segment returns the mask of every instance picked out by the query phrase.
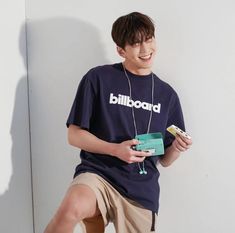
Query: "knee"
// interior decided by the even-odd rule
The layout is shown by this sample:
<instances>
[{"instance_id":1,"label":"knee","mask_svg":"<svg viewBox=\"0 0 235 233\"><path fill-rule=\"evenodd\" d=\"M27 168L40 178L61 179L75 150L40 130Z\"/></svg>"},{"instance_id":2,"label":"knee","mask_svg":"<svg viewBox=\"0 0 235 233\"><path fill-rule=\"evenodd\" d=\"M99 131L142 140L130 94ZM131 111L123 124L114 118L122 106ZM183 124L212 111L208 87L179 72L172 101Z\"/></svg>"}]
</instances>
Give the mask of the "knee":
<instances>
[{"instance_id":1,"label":"knee","mask_svg":"<svg viewBox=\"0 0 235 233\"><path fill-rule=\"evenodd\" d=\"M68 191L58 211L57 212L56 220L59 222L66 222L73 223L73 224L77 223L85 218L91 217L95 215L97 210L96 197L94 193L88 187L84 186L72 186Z\"/></svg>"},{"instance_id":2,"label":"knee","mask_svg":"<svg viewBox=\"0 0 235 233\"><path fill-rule=\"evenodd\" d=\"M60 222L64 222L77 223L83 219L83 212L81 207L77 201L73 196L68 196L64 202L63 202L56 215L57 215L57 220Z\"/></svg>"}]
</instances>

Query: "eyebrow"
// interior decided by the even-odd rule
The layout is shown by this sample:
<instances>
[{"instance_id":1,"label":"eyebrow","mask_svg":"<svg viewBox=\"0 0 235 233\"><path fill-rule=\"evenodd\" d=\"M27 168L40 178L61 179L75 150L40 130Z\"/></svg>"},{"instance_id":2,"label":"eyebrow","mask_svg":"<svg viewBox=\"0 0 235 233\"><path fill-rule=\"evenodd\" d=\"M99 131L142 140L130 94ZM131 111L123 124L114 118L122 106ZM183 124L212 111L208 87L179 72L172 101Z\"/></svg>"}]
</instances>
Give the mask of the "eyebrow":
<instances>
[{"instance_id":1,"label":"eyebrow","mask_svg":"<svg viewBox=\"0 0 235 233\"><path fill-rule=\"evenodd\" d=\"M155 36L151 34L153 33L146 34L146 32L142 32L141 34L141 32L137 32L135 36L136 37L131 38L129 42L131 43L129 44L133 44L132 45L136 43L142 43L142 42L147 40Z\"/></svg>"}]
</instances>

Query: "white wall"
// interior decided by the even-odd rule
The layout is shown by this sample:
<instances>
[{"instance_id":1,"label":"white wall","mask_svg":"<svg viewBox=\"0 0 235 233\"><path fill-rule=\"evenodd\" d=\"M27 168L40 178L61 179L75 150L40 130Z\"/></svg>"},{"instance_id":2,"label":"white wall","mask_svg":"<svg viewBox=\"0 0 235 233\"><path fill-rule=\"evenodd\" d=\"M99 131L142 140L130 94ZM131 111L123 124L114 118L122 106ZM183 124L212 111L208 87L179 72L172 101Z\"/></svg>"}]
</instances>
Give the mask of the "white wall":
<instances>
[{"instance_id":1,"label":"white wall","mask_svg":"<svg viewBox=\"0 0 235 233\"><path fill-rule=\"evenodd\" d=\"M25 0L19 0L17 1L9 0L0 2L0 26L1 30L0 45L0 102L1 112L0 117L1 121L0 140L0 232L15 233L33 233L31 185L30 158L29 139L29 127L27 93L27 84L25 26Z\"/></svg>"},{"instance_id":2,"label":"white wall","mask_svg":"<svg viewBox=\"0 0 235 233\"><path fill-rule=\"evenodd\" d=\"M192 149L183 155L171 168L161 169L161 203L158 221L158 233L196 233L200 232L211 233L231 233L235 231L234 215L235 211L235 204L233 200L235 192L235 183L232 179L235 175L234 165L235 159L233 153L234 111L235 95L234 89L235 34L234 30L235 22L234 10L235 4L233 0L204 0L192 1L185 0L173 1L167 0L127 1L123 0L115 1L102 0L98 1L75 1L51 0L31 1L27 1L29 61L30 101L32 131L32 151L33 159L36 229L36 233L42 232L45 226L56 210L72 178L74 169L79 160L78 151L67 144L65 123L74 97L77 86L83 74L90 68L96 65L120 61L110 36L112 22L120 15L137 10L148 14L156 21L157 29L157 38L159 50L154 71L163 79L173 85L180 95L188 131L193 136L194 142ZM106 232L114 232L111 226ZM76 232L80 232L79 227Z\"/></svg>"}]
</instances>

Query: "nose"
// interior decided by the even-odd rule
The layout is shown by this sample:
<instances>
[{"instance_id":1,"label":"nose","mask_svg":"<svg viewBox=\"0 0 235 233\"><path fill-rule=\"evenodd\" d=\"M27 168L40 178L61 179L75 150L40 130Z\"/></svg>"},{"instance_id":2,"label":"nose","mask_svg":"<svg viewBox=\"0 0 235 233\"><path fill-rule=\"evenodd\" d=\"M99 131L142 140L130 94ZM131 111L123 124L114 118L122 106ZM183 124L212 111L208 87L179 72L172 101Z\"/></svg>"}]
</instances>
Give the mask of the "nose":
<instances>
[{"instance_id":1,"label":"nose","mask_svg":"<svg viewBox=\"0 0 235 233\"><path fill-rule=\"evenodd\" d=\"M148 43L144 42L142 42L140 48L140 53L143 54L148 53L149 49Z\"/></svg>"}]
</instances>

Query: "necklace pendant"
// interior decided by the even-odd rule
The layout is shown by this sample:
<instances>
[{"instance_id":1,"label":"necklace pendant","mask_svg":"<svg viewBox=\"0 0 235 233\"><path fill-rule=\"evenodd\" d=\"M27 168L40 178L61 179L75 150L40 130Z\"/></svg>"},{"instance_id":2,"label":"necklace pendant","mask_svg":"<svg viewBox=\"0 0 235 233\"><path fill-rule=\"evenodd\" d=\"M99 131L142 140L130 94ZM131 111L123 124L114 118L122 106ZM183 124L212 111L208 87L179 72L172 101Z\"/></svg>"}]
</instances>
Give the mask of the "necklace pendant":
<instances>
[{"instance_id":1,"label":"necklace pendant","mask_svg":"<svg viewBox=\"0 0 235 233\"><path fill-rule=\"evenodd\" d=\"M147 175L147 171L145 170L140 170L139 173L141 175Z\"/></svg>"},{"instance_id":2,"label":"necklace pendant","mask_svg":"<svg viewBox=\"0 0 235 233\"><path fill-rule=\"evenodd\" d=\"M148 172L144 170L143 171L143 172L146 176L148 173Z\"/></svg>"}]
</instances>

